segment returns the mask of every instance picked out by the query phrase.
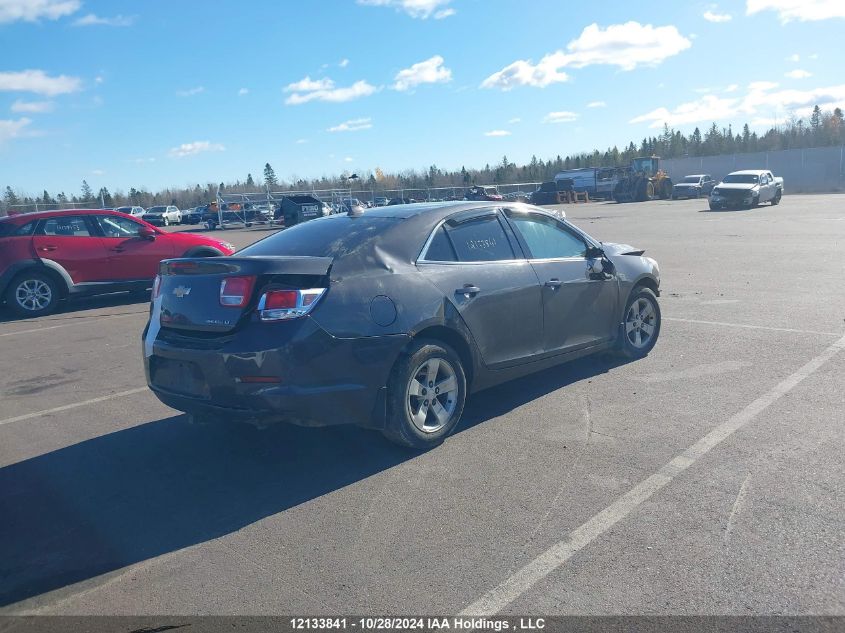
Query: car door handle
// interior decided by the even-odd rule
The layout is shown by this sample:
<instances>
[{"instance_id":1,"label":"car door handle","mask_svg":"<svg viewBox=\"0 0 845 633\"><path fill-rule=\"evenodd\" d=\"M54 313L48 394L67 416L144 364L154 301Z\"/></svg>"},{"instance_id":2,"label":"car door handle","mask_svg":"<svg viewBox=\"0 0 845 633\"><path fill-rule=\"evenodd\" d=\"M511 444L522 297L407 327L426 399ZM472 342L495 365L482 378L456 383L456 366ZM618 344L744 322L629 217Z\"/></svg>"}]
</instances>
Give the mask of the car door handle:
<instances>
[{"instance_id":1,"label":"car door handle","mask_svg":"<svg viewBox=\"0 0 845 633\"><path fill-rule=\"evenodd\" d=\"M549 279L551 280L546 281L544 285L547 287L553 288L557 288L561 286L562 284L561 280L560 280L556 278Z\"/></svg>"},{"instance_id":2,"label":"car door handle","mask_svg":"<svg viewBox=\"0 0 845 633\"><path fill-rule=\"evenodd\" d=\"M52 245L49 245L45 246L39 247L39 250L47 252L51 251L55 251L57 248L57 246Z\"/></svg>"},{"instance_id":3,"label":"car door handle","mask_svg":"<svg viewBox=\"0 0 845 633\"><path fill-rule=\"evenodd\" d=\"M462 294L468 297L473 296L480 293L480 288L474 285L470 284L466 284L463 288L456 289L455 292L457 294Z\"/></svg>"},{"instance_id":4,"label":"car door handle","mask_svg":"<svg viewBox=\"0 0 845 633\"><path fill-rule=\"evenodd\" d=\"M115 247L109 250L111 250L114 252L123 252L125 249L122 247Z\"/></svg>"}]
</instances>

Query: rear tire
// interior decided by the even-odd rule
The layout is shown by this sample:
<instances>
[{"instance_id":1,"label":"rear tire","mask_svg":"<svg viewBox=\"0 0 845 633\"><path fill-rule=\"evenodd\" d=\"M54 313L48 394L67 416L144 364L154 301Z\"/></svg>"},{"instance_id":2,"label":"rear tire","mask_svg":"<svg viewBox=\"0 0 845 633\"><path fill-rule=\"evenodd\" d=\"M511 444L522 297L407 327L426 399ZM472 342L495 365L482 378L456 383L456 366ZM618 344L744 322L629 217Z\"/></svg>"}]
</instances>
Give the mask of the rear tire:
<instances>
[{"instance_id":1,"label":"rear tire","mask_svg":"<svg viewBox=\"0 0 845 633\"><path fill-rule=\"evenodd\" d=\"M653 348L659 336L661 325L661 313L657 298L653 291L643 286L638 286L632 292L626 304L617 347L618 354L629 359L636 359L645 357Z\"/></svg>"},{"instance_id":2,"label":"rear tire","mask_svg":"<svg viewBox=\"0 0 845 633\"><path fill-rule=\"evenodd\" d=\"M170 225L169 219L165 216L163 216L163 221L162 219L163 226L167 227L168 226Z\"/></svg>"},{"instance_id":3,"label":"rear tire","mask_svg":"<svg viewBox=\"0 0 845 633\"><path fill-rule=\"evenodd\" d=\"M34 270L19 274L12 281L6 291L5 296L6 303L15 314L21 317L28 318L38 317L50 314L56 310L60 297L59 284L51 277Z\"/></svg>"},{"instance_id":4,"label":"rear tire","mask_svg":"<svg viewBox=\"0 0 845 633\"><path fill-rule=\"evenodd\" d=\"M383 434L391 441L402 446L423 450L437 446L455 429L461 417L466 399L466 377L460 358L447 344L431 340L418 340L396 361L387 386L387 424Z\"/></svg>"}]
</instances>

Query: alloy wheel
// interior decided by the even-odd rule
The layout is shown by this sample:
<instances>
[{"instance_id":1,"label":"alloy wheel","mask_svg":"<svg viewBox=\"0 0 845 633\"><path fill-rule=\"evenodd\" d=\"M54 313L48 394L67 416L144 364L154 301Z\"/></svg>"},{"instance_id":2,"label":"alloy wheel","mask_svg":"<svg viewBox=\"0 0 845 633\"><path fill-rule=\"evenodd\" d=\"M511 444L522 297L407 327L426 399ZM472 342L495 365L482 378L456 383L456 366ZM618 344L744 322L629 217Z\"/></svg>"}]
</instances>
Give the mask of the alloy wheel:
<instances>
[{"instance_id":1,"label":"alloy wheel","mask_svg":"<svg viewBox=\"0 0 845 633\"><path fill-rule=\"evenodd\" d=\"M32 312L43 310L50 305L52 298L52 291L49 285L40 279L27 279L20 283L16 289L15 294L15 299L19 306L25 310Z\"/></svg>"},{"instance_id":2,"label":"alloy wheel","mask_svg":"<svg viewBox=\"0 0 845 633\"><path fill-rule=\"evenodd\" d=\"M625 334L632 346L637 349L642 349L648 346L654 335L657 323L656 322L657 315L654 304L646 298L640 297L630 305L625 318Z\"/></svg>"},{"instance_id":3,"label":"alloy wheel","mask_svg":"<svg viewBox=\"0 0 845 633\"><path fill-rule=\"evenodd\" d=\"M406 391L406 400L407 412L412 422L417 429L425 433L436 433L448 423L455 411L459 395L458 382L455 370L449 361L443 358L430 358L421 364L412 372Z\"/></svg>"}]
</instances>

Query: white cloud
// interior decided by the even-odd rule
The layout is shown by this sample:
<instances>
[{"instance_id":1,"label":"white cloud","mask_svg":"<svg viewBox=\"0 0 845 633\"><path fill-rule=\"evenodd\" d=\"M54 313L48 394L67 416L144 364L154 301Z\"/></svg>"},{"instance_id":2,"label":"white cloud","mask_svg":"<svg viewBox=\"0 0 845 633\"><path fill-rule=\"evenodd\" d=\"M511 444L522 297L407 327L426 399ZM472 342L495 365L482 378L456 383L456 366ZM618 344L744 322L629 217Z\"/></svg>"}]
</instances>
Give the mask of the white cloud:
<instances>
[{"instance_id":1,"label":"white cloud","mask_svg":"<svg viewBox=\"0 0 845 633\"><path fill-rule=\"evenodd\" d=\"M346 157L342 160L345 160L343 161L349 163L353 162L353 158L349 157Z\"/></svg>"},{"instance_id":2,"label":"white cloud","mask_svg":"<svg viewBox=\"0 0 845 633\"><path fill-rule=\"evenodd\" d=\"M54 106L54 103L50 101L38 101L28 102L20 100L16 100L11 107L11 112L22 113L44 113L52 111Z\"/></svg>"},{"instance_id":3,"label":"white cloud","mask_svg":"<svg viewBox=\"0 0 845 633\"><path fill-rule=\"evenodd\" d=\"M339 132L358 131L372 128L372 119L368 117L366 118L360 118L347 121L327 129L328 132Z\"/></svg>"},{"instance_id":4,"label":"white cloud","mask_svg":"<svg viewBox=\"0 0 845 633\"><path fill-rule=\"evenodd\" d=\"M521 118L520 117L516 117L509 120L508 123L513 124L519 123L521 122Z\"/></svg>"},{"instance_id":5,"label":"white cloud","mask_svg":"<svg viewBox=\"0 0 845 633\"><path fill-rule=\"evenodd\" d=\"M92 175L99 176L105 175L106 172L101 169L95 169L91 171L91 173Z\"/></svg>"},{"instance_id":6,"label":"white cloud","mask_svg":"<svg viewBox=\"0 0 845 633\"><path fill-rule=\"evenodd\" d=\"M802 79L811 77L812 73L802 69L795 69L784 74L786 77L794 79Z\"/></svg>"},{"instance_id":7,"label":"white cloud","mask_svg":"<svg viewBox=\"0 0 845 633\"><path fill-rule=\"evenodd\" d=\"M194 155L201 153L208 152L224 151L225 147L221 144L217 143L212 143L208 141L197 141L189 143L185 143L177 147L172 148L169 152L169 156L179 158Z\"/></svg>"},{"instance_id":8,"label":"white cloud","mask_svg":"<svg viewBox=\"0 0 845 633\"><path fill-rule=\"evenodd\" d=\"M339 68L345 68L349 65L350 61L349 59L345 58L338 63Z\"/></svg>"},{"instance_id":9,"label":"white cloud","mask_svg":"<svg viewBox=\"0 0 845 633\"><path fill-rule=\"evenodd\" d=\"M492 131L485 132L483 136L492 137L499 137L510 136L512 132L505 130L490 130Z\"/></svg>"},{"instance_id":10,"label":"white cloud","mask_svg":"<svg viewBox=\"0 0 845 633\"><path fill-rule=\"evenodd\" d=\"M303 138L302 138L295 140L296 144L304 144L308 143L308 140Z\"/></svg>"},{"instance_id":11,"label":"white cloud","mask_svg":"<svg viewBox=\"0 0 845 633\"><path fill-rule=\"evenodd\" d=\"M447 5L451 4L451 0L357 0L358 5L392 7L398 11L402 11L413 18L422 19L427 19L431 17L435 19L442 19L455 14L455 10Z\"/></svg>"},{"instance_id":12,"label":"white cloud","mask_svg":"<svg viewBox=\"0 0 845 633\"><path fill-rule=\"evenodd\" d=\"M41 19L57 20L61 17L72 14L80 8L81 4L80 0L0 0L0 24L9 23L19 21L35 22Z\"/></svg>"},{"instance_id":13,"label":"white cloud","mask_svg":"<svg viewBox=\"0 0 845 633\"><path fill-rule=\"evenodd\" d=\"M312 80L308 75L304 79L290 84L283 89L291 94L284 102L289 105L299 105L313 100L338 103L349 101L376 93L378 89L364 80L360 80L348 87L338 88L331 79L327 78L316 80Z\"/></svg>"},{"instance_id":14,"label":"white cloud","mask_svg":"<svg viewBox=\"0 0 845 633\"><path fill-rule=\"evenodd\" d=\"M629 123L642 123L649 122L651 128L659 128L666 124L670 126L735 119L739 116L754 117L752 121L762 125L766 121L773 120L772 113L781 113L807 117L815 104L824 109L831 109L837 107L845 107L845 84L808 90L778 89L779 85L773 82L760 81L749 84L745 95L734 97L719 97L707 94L698 100L681 104L672 109L662 107L631 119Z\"/></svg>"},{"instance_id":15,"label":"white cloud","mask_svg":"<svg viewBox=\"0 0 845 633\"><path fill-rule=\"evenodd\" d=\"M18 138L26 135L26 128L31 123L31 119L24 117L17 120L0 120L0 145L14 138Z\"/></svg>"},{"instance_id":16,"label":"white cloud","mask_svg":"<svg viewBox=\"0 0 845 633\"><path fill-rule=\"evenodd\" d=\"M238 95L241 96L245 95L249 93L249 90L246 88L240 88L238 92Z\"/></svg>"},{"instance_id":17,"label":"white cloud","mask_svg":"<svg viewBox=\"0 0 845 633\"><path fill-rule=\"evenodd\" d=\"M786 61L789 61L794 63L798 63L800 60L800 55L796 53L786 58Z\"/></svg>"},{"instance_id":18,"label":"white cloud","mask_svg":"<svg viewBox=\"0 0 845 633\"><path fill-rule=\"evenodd\" d=\"M593 101L588 103L586 107L589 108L602 108L607 106L606 102L602 101Z\"/></svg>"},{"instance_id":19,"label":"white cloud","mask_svg":"<svg viewBox=\"0 0 845 633\"><path fill-rule=\"evenodd\" d=\"M97 75L95 78L95 83L100 84L102 84L104 81L105 80L103 76L101 75Z\"/></svg>"},{"instance_id":20,"label":"white cloud","mask_svg":"<svg viewBox=\"0 0 845 633\"><path fill-rule=\"evenodd\" d=\"M480 87L507 90L520 85L543 87L555 83L568 81L569 77L562 69L569 67L582 68L591 65L612 65L628 71L642 65L654 66L690 47L692 42L685 37L672 25L656 27L632 21L623 24L612 25L604 29L595 24L586 26L578 38L567 44L566 51L560 50L546 55L535 65L529 60L518 60L484 80Z\"/></svg>"},{"instance_id":21,"label":"white cloud","mask_svg":"<svg viewBox=\"0 0 845 633\"><path fill-rule=\"evenodd\" d=\"M703 14L704 19L710 22L717 23L723 23L732 20L732 15L725 13L716 13L710 10L706 10Z\"/></svg>"},{"instance_id":22,"label":"white cloud","mask_svg":"<svg viewBox=\"0 0 845 633\"><path fill-rule=\"evenodd\" d=\"M139 165L151 163L155 162L155 158L151 157L147 158L138 158L132 159L132 162Z\"/></svg>"},{"instance_id":23,"label":"white cloud","mask_svg":"<svg viewBox=\"0 0 845 633\"><path fill-rule=\"evenodd\" d=\"M176 94L181 97L187 97L192 96L203 93L206 89L202 86L198 86L188 89L179 91L178 90Z\"/></svg>"},{"instance_id":24,"label":"white cloud","mask_svg":"<svg viewBox=\"0 0 845 633\"><path fill-rule=\"evenodd\" d=\"M334 88L334 82L330 79L326 78L317 80L312 80L309 75L299 81L287 85L284 89L285 92L305 92L321 90L328 90Z\"/></svg>"},{"instance_id":25,"label":"white cloud","mask_svg":"<svg viewBox=\"0 0 845 633\"><path fill-rule=\"evenodd\" d=\"M781 23L787 23L791 21L816 21L834 18L845 18L845 3L841 0L746 0L746 15L752 15L764 11L773 11L777 13Z\"/></svg>"},{"instance_id":26,"label":"white cloud","mask_svg":"<svg viewBox=\"0 0 845 633\"><path fill-rule=\"evenodd\" d=\"M81 89L81 82L79 78L62 75L51 77L41 70L25 70L19 71L0 72L0 91L11 91L30 92L50 96L75 92Z\"/></svg>"},{"instance_id":27,"label":"white cloud","mask_svg":"<svg viewBox=\"0 0 845 633\"><path fill-rule=\"evenodd\" d=\"M442 56L436 55L426 60L415 64L410 67L399 71L394 78L393 89L399 91L407 91L421 84L434 83L445 83L451 81L452 77L451 70L443 66L444 60Z\"/></svg>"},{"instance_id":28,"label":"white cloud","mask_svg":"<svg viewBox=\"0 0 845 633\"><path fill-rule=\"evenodd\" d=\"M725 88L724 91L726 93L730 93L735 92L739 89L739 85L737 84L731 84Z\"/></svg>"},{"instance_id":29,"label":"white cloud","mask_svg":"<svg viewBox=\"0 0 845 633\"><path fill-rule=\"evenodd\" d=\"M90 13L72 22L74 26L94 26L101 25L105 26L126 27L130 26L134 23L136 16L128 16L118 15L111 17L103 17Z\"/></svg>"},{"instance_id":30,"label":"white cloud","mask_svg":"<svg viewBox=\"0 0 845 633\"><path fill-rule=\"evenodd\" d=\"M568 111L557 111L555 112L550 112L544 117L543 122L546 123L564 123L576 121L579 114Z\"/></svg>"}]
</instances>

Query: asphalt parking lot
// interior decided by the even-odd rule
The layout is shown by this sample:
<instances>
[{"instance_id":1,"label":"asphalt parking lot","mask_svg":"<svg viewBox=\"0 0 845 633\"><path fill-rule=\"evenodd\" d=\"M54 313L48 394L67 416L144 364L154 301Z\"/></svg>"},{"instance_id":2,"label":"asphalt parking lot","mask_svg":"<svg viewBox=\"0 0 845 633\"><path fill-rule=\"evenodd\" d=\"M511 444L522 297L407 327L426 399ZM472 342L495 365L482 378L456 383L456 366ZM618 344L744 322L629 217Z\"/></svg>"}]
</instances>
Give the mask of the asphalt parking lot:
<instances>
[{"instance_id":1,"label":"asphalt parking lot","mask_svg":"<svg viewBox=\"0 0 845 633\"><path fill-rule=\"evenodd\" d=\"M793 196L774 208L709 213L706 201L566 205L567 217L596 238L642 247L661 264L663 327L656 349L644 360L625 364L605 357L581 360L472 396L459 431L437 449L421 455L396 448L376 433L350 428L199 426L161 404L145 389L139 339L149 308L119 296L79 302L60 314L22 322L2 313L0 351L0 614L331 614L488 613L535 614L845 614L845 337L845 263L845 195ZM241 247L269 233L263 227L217 233Z\"/></svg>"}]
</instances>

